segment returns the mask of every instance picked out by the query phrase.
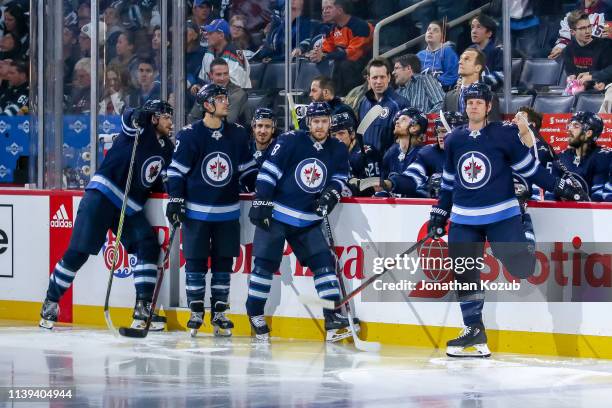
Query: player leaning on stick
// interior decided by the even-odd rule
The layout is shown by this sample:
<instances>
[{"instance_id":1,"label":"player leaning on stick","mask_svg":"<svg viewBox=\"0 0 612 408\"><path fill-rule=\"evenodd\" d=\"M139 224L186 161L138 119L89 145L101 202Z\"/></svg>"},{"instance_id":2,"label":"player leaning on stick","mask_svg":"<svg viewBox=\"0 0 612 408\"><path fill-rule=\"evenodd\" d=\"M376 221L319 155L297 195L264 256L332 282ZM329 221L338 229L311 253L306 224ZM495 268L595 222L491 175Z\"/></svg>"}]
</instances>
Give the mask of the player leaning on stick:
<instances>
[{"instance_id":1,"label":"player leaning on stick","mask_svg":"<svg viewBox=\"0 0 612 408\"><path fill-rule=\"evenodd\" d=\"M468 118L468 126L455 129L445 140L445 161L439 202L432 207L428 230L435 232L437 238L443 235L446 222L450 219L449 238L449 256L454 259L461 257L475 259L483 256L485 240L490 243L495 257L499 259L513 276L523 279L533 275L535 264L535 248L530 245L523 228L519 204L515 196L512 175L513 170L526 179L567 199L574 199L579 190L563 179L555 178L536 162L529 150L521 141L518 128L514 125L488 121L487 116L491 109L492 93L486 84L474 83L465 90L466 110ZM461 273L455 273L455 279L460 285L474 283L469 288L457 291L465 327L460 336L447 342L447 355L456 357L470 355L490 357L482 316L484 301L484 291L480 285L480 270L473 268ZM465 349L475 347L474 353Z\"/></svg>"},{"instance_id":2,"label":"player leaning on stick","mask_svg":"<svg viewBox=\"0 0 612 408\"><path fill-rule=\"evenodd\" d=\"M240 245L240 227L239 180L256 169L256 162L249 153L248 136L243 126L226 122L229 106L227 90L223 87L215 84L207 84L197 94L197 103L204 105L204 118L185 127L177 135L177 144L168 172L168 191L170 198L166 214L171 224L183 223L183 246L186 263L186 294L191 313L187 326L194 337L203 323L206 276L209 256L211 257L211 322L215 335L230 336L233 324L224 314L229 305L230 276L234 257L239 255Z\"/></svg>"},{"instance_id":3,"label":"player leaning on stick","mask_svg":"<svg viewBox=\"0 0 612 408\"><path fill-rule=\"evenodd\" d=\"M173 108L166 102L158 100L149 100L138 110L127 109L122 116L122 130L88 185L79 206L69 247L51 274L46 298L42 308L40 326L51 329L57 320L59 300L72 283L78 270L84 265L90 255L96 255L104 243L107 231L111 229L116 232L128 173L131 165L134 170L121 240L128 252L136 255L138 260L134 272L134 280L136 288L136 302L133 327L147 320L157 276L157 266L160 248L151 226L145 216L143 208L151 191L161 186L161 177L170 161L173 147L169 137L172 130L172 120ZM165 319L153 316L152 330L163 330ZM140 132L134 163L130 161L136 133Z\"/></svg>"},{"instance_id":4,"label":"player leaning on stick","mask_svg":"<svg viewBox=\"0 0 612 408\"><path fill-rule=\"evenodd\" d=\"M268 158L263 164L257 177L256 194L249 216L256 229L253 242L254 268L249 280L248 297L246 307L252 327L257 339L268 341L270 331L264 319L264 308L270 292L274 274L280 266L286 239L291 246L301 264L310 268L314 275L315 288L321 298L332 300L340 299L339 285L335 270L335 260L321 229L322 216L331 212L340 199L340 194L347 181L349 172L348 149L339 140L329 137L331 108L324 102L312 102L307 109L308 131L287 132L279 137ZM332 310L324 310L325 326L330 340L336 340L335 332L348 326L348 319ZM345 331L347 337L351 331Z\"/></svg>"}]
</instances>

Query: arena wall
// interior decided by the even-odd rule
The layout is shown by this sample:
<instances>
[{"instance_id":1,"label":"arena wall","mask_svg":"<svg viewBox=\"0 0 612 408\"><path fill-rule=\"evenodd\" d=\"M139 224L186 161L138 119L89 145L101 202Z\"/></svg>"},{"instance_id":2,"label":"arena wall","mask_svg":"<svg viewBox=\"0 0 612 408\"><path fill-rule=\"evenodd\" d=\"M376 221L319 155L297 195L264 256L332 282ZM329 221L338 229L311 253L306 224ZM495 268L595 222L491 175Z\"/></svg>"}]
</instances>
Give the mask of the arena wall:
<instances>
[{"instance_id":1,"label":"arena wall","mask_svg":"<svg viewBox=\"0 0 612 408\"><path fill-rule=\"evenodd\" d=\"M541 252L538 272L530 284L535 287L545 285L556 290L556 302L545 302L534 293L513 302L488 301L483 313L493 351L606 358L612 358L612 320L608 317L612 310L612 303L577 301L576 288L579 284L591 291L591 299L598 298L597 293L611 293L611 253L603 253L600 268L588 270L583 257L579 262L572 254L581 252L581 243L612 243L612 204L533 202L530 206L538 242L564 243L569 258L563 263L556 262L552 253ZM67 246L82 192L63 191L59 192L19 190L5 190L0 194L0 319L37 321L41 303L44 298L49 274ZM330 217L348 288L357 287L369 267L364 260L365 242L389 242L410 244L423 236L432 200L398 199L345 199ZM444 347L446 339L456 334L461 322L459 307L452 299L452 293L423 292L403 292L400 301L367 301L359 295L354 302L355 314L362 320L364 338L388 344L399 344L427 347ZM275 315L271 322L273 336L313 339L323 339L321 310L300 304L295 293L315 294L310 271L298 264L290 248L286 248L279 276L275 278L266 314ZM105 248L87 262L76 278L72 289L61 304L61 320L70 323L105 326L102 311L110 267L108 246L115 241L110 231ZM230 301L237 335L249 334L244 305L246 299L248 275L252 266L252 244L254 228L248 221L249 198L242 199L241 255L235 262ZM114 280L110 303L115 326L129 324L135 296L131 274L133 259L121 251L120 267ZM165 279L160 298L171 329L183 329L188 317L184 291L184 274L181 270L179 277L179 307L169 307L171 279ZM168 231L164 215L164 196L154 196L148 203L146 211L163 245L167 245ZM512 281L495 258L489 257L487 276L499 282ZM177 252L171 262L170 273L177 273L184 261ZM425 273L422 279L435 281L441 277ZM487 299L496 300L496 294L487 294Z\"/></svg>"}]
</instances>

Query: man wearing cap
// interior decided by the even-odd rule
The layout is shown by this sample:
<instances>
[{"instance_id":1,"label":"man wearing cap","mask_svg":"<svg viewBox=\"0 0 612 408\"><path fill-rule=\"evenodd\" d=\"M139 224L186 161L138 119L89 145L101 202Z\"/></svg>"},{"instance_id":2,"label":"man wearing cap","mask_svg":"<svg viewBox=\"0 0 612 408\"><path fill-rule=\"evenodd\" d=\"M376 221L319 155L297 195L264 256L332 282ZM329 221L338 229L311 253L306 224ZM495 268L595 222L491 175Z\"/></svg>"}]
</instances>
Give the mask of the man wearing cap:
<instances>
[{"instance_id":1,"label":"man wearing cap","mask_svg":"<svg viewBox=\"0 0 612 408\"><path fill-rule=\"evenodd\" d=\"M213 15L213 6L211 1L207 0L194 0L192 10L192 21L200 27L206 25L211 24L214 18Z\"/></svg>"},{"instance_id":2,"label":"man wearing cap","mask_svg":"<svg viewBox=\"0 0 612 408\"><path fill-rule=\"evenodd\" d=\"M91 57L91 48L92 24L91 22L82 26L80 30L79 39L79 46L81 53L82 57ZM106 38L106 24L100 21L98 24L98 43L101 47L105 44Z\"/></svg>"},{"instance_id":3,"label":"man wearing cap","mask_svg":"<svg viewBox=\"0 0 612 408\"><path fill-rule=\"evenodd\" d=\"M208 25L202 26L208 41L208 49L204 56L201 69L199 75L200 84L192 86L191 93L197 93L202 84L210 82L208 75L213 60L220 57L227 61L230 71L230 81L238 86L242 88L251 88L251 82L249 76L250 67L241 50L237 50L233 45L229 44L230 32L229 24L224 19L215 19Z\"/></svg>"}]
</instances>

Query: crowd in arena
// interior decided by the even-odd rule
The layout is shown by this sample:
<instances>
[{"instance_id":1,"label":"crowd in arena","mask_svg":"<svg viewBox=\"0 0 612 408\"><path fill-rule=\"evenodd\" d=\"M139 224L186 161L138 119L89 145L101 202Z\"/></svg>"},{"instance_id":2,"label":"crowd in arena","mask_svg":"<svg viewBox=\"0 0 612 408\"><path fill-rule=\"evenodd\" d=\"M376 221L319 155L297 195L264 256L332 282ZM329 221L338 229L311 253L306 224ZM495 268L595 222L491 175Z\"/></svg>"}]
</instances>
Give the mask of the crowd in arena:
<instances>
[{"instance_id":1,"label":"crowd in arena","mask_svg":"<svg viewBox=\"0 0 612 408\"><path fill-rule=\"evenodd\" d=\"M366 113L375 105L381 105L385 112L365 133L359 147L366 150L370 166L367 176L388 179L390 175L404 172L425 142L427 115L441 111L465 113L464 90L473 83L484 82L495 92L500 92L504 80L501 35L501 2L472 0L460 2L440 0L383 29L381 52L421 34L425 35L421 45L391 59L372 58L374 25L383 18L417 2L413 0L394 0L382 2L370 0L291 0L291 59L300 67L298 75L307 88L300 102L323 101L330 103L333 114L347 113L354 131ZM282 121L284 100L277 87L269 87L256 73L285 63L285 2L281 0L255 1L189 0L185 31L186 118L188 123L201 119L204 110L195 97L204 84L213 83L227 88L230 105L227 121L250 127L256 108L269 108ZM511 6L512 56L526 69L530 61L549 60L562 69L553 84L530 83L527 75L515 75L513 62L512 89L520 94L539 95L596 95L601 111L609 113L612 106L611 0L591 0L551 2L539 0L512 0ZM98 115L120 115L126 107L138 107L161 96L161 48L167 46L161 43L161 19L159 2L152 0L101 0L99 14L99 92ZM28 115L30 101L29 2L21 0L0 0L0 110L2 115ZM64 0L63 54L64 60L64 111L68 114L90 114L91 62L91 10L89 0ZM465 23L449 30L448 22L484 4L490 6ZM416 127L399 131L395 115L409 108ZM498 94L494 94L489 120L501 120L503 111ZM173 90L169 88L169 104L175 105ZM291 126L305 126L304 120L299 118ZM533 109L550 114L545 105ZM393 194L385 191L376 191L377 196ZM407 142L402 142L402 132L407 134Z\"/></svg>"}]
</instances>

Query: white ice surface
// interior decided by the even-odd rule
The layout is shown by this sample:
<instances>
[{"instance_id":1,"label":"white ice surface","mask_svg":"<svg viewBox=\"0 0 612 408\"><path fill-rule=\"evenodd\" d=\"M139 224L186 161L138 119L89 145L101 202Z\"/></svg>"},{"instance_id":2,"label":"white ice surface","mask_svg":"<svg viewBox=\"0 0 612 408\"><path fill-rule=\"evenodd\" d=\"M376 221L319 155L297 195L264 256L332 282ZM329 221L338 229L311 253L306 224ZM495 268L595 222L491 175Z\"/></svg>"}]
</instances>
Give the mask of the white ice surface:
<instances>
[{"instance_id":1,"label":"white ice surface","mask_svg":"<svg viewBox=\"0 0 612 408\"><path fill-rule=\"evenodd\" d=\"M358 353L349 343L339 346L313 342L274 339L271 346L255 345L246 337L219 339L206 335L191 339L186 332L152 333L145 339L129 339L113 336L109 331L63 327L50 332L33 327L15 326L0 322L0 407L55 406L66 407L307 407L454 407L469 408L612 407L612 361L494 354L492 359L448 359L441 350L384 346L380 355ZM12 404L6 401L7 388L16 386L76 387L76 396L70 401L34 404L30 402Z\"/></svg>"}]
</instances>

